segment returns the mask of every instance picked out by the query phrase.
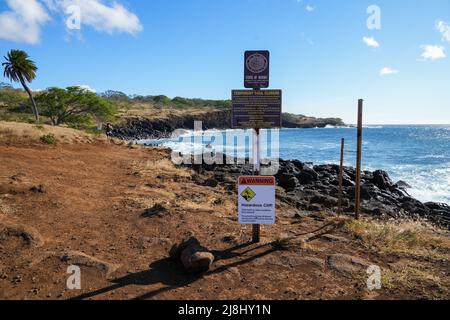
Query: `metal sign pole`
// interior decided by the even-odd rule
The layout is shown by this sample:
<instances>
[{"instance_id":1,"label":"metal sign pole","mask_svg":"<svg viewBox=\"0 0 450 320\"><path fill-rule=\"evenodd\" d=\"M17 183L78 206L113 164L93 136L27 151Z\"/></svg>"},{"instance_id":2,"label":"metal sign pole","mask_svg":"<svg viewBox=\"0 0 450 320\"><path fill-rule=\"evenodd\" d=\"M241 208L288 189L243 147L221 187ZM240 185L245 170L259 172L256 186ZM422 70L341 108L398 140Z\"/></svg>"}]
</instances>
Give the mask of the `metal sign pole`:
<instances>
[{"instance_id":1,"label":"metal sign pole","mask_svg":"<svg viewBox=\"0 0 450 320\"><path fill-rule=\"evenodd\" d=\"M254 174L255 176L259 176L261 171L260 168L260 146L261 148L260 141L260 129L256 127L253 137L254 138L253 145L253 155L254 161L253 168ZM252 225L252 242L255 243L259 243L260 241L260 226L259 224L256 224Z\"/></svg>"},{"instance_id":2,"label":"metal sign pole","mask_svg":"<svg viewBox=\"0 0 450 320\"><path fill-rule=\"evenodd\" d=\"M359 219L360 214L361 192L360 186L361 182L361 168L362 146L362 132L363 110L363 101L361 98L358 102L358 114L357 137L357 158L356 171L355 202L355 219Z\"/></svg>"},{"instance_id":3,"label":"metal sign pole","mask_svg":"<svg viewBox=\"0 0 450 320\"><path fill-rule=\"evenodd\" d=\"M339 189L338 208L338 214L341 215L342 213L342 207L343 187L343 174L344 156L344 152L345 140L343 137L341 140L341 151L340 160L339 179Z\"/></svg>"}]
</instances>

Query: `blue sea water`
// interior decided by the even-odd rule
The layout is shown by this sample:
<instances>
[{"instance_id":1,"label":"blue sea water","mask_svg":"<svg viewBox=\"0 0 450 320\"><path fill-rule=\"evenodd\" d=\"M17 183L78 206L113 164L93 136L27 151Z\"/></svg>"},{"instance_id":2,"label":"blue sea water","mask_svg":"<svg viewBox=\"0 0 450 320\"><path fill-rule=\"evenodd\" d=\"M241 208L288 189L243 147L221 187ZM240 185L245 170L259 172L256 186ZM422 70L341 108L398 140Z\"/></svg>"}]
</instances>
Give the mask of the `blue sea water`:
<instances>
[{"instance_id":1,"label":"blue sea water","mask_svg":"<svg viewBox=\"0 0 450 320\"><path fill-rule=\"evenodd\" d=\"M450 125L420 126L416 125L406 126L366 126L363 131L363 143L362 164L364 170L374 170L381 169L386 170L394 181L403 180L412 186L408 193L420 200L450 203ZM356 158L356 128L317 128L315 129L282 129L279 133L279 154L282 159L295 159L316 164L339 163L340 151L340 139L344 137L346 141L345 164L349 166L355 166ZM144 141L145 143L158 144L180 150L186 150L186 143L181 143L177 140L168 139L157 141ZM226 151L231 146L227 145ZM193 134L186 132L188 136Z\"/></svg>"}]
</instances>

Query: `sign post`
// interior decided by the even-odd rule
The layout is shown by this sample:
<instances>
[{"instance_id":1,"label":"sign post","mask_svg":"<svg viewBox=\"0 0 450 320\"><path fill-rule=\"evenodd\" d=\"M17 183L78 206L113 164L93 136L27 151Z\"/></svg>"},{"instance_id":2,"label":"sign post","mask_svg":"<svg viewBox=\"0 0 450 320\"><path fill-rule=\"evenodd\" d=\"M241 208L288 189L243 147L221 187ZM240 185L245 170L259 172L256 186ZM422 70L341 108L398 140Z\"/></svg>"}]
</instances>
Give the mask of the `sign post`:
<instances>
[{"instance_id":1,"label":"sign post","mask_svg":"<svg viewBox=\"0 0 450 320\"><path fill-rule=\"evenodd\" d=\"M357 136L357 151L356 168L355 185L356 183L355 190L355 219L358 220L360 215L361 195L361 168L362 146L362 133L363 111L363 101L361 98L358 102L358 113Z\"/></svg>"},{"instance_id":2,"label":"sign post","mask_svg":"<svg viewBox=\"0 0 450 320\"><path fill-rule=\"evenodd\" d=\"M254 154L253 158L255 162L254 163L254 175L259 177L260 173L260 165L261 161L260 156L260 129L256 127L254 135L254 144L256 144L256 149L254 145ZM260 224L253 224L252 227L252 240L255 244L260 242Z\"/></svg>"},{"instance_id":3,"label":"sign post","mask_svg":"<svg viewBox=\"0 0 450 320\"><path fill-rule=\"evenodd\" d=\"M343 185L344 157L345 140L343 137L341 140L341 149L340 158L339 177L339 182L338 201L338 214L341 215L342 213L342 205L343 189Z\"/></svg>"},{"instance_id":4,"label":"sign post","mask_svg":"<svg viewBox=\"0 0 450 320\"><path fill-rule=\"evenodd\" d=\"M252 90L232 90L232 128L237 129L254 129L253 138L253 177L239 177L238 196L239 224L252 224L252 240L254 244L260 242L260 224L275 224L275 190L276 182L275 177L261 177L261 148L260 129L280 128L282 124L282 90L260 90L269 87L269 77L270 55L269 51L246 51L244 57L244 87Z\"/></svg>"}]
</instances>

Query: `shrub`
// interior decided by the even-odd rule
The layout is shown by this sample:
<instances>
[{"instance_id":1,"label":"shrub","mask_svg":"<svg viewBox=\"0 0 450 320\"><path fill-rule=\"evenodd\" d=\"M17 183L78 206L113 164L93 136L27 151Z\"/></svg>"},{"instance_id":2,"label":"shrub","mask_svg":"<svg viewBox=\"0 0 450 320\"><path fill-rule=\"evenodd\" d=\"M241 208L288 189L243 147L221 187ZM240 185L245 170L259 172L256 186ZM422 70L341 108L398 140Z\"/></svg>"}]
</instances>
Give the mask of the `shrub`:
<instances>
[{"instance_id":1,"label":"shrub","mask_svg":"<svg viewBox=\"0 0 450 320\"><path fill-rule=\"evenodd\" d=\"M56 138L53 133L52 135L50 132L50 134L44 135L40 137L40 141L45 144L52 145L56 144Z\"/></svg>"}]
</instances>

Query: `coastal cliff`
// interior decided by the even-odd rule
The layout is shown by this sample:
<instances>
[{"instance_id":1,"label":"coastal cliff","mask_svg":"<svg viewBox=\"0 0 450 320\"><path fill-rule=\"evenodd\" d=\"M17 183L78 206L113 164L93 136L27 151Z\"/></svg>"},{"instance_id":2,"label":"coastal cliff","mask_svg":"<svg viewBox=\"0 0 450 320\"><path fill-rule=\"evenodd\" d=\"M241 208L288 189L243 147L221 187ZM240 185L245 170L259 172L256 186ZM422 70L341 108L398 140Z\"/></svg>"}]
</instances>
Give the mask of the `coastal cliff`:
<instances>
[{"instance_id":1,"label":"coastal cliff","mask_svg":"<svg viewBox=\"0 0 450 320\"><path fill-rule=\"evenodd\" d=\"M224 110L213 110L205 112L191 112L187 111L180 114L169 114L164 117L127 117L120 123L114 126L113 125L112 136L126 140L133 140L155 138L153 139L164 138L170 136L171 132L176 129L185 129L190 130L194 129L194 121L201 121L204 130L213 129L227 129L231 127L231 110L227 108ZM344 126L345 124L340 118L318 118L284 113L282 124L284 128L323 128L329 125L334 126Z\"/></svg>"}]
</instances>

